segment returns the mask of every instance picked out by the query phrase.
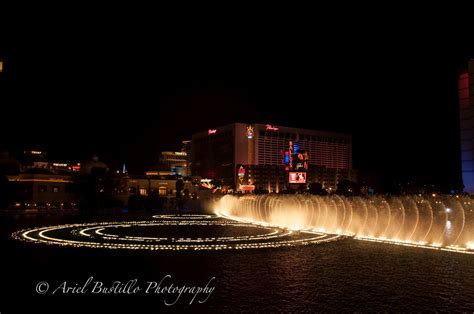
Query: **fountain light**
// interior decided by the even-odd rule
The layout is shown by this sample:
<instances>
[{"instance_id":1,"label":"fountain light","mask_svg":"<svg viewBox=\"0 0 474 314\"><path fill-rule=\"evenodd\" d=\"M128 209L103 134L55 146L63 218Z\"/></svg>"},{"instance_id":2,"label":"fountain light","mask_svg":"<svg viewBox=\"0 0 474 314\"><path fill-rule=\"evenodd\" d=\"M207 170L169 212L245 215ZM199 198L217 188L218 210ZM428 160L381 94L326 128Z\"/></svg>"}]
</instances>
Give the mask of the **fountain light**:
<instances>
[{"instance_id":1,"label":"fountain light","mask_svg":"<svg viewBox=\"0 0 474 314\"><path fill-rule=\"evenodd\" d=\"M144 221L108 222L60 225L16 231L12 236L16 239L32 242L54 245L108 249L151 250L218 250L241 249L272 248L323 243L338 240L346 237L335 234L329 234L301 231L294 235L293 231L280 228L263 226L225 219L212 215L155 215L156 220ZM233 227L240 227L253 228L261 232L253 235L248 234L233 236L211 237L165 237L139 236L129 235L127 231L131 228L139 229L151 227L158 230L167 226L173 226L179 229L188 226L204 226L209 229L215 226L228 228Z\"/></svg>"}]
</instances>

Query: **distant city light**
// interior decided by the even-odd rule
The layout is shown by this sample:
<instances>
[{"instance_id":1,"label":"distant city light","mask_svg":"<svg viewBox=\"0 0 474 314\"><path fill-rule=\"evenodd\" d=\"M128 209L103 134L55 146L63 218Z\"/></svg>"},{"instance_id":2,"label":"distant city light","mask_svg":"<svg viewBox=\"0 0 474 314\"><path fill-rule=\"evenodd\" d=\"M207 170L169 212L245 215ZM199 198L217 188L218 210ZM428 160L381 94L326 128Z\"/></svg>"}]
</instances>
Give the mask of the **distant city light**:
<instances>
[{"instance_id":1,"label":"distant city light","mask_svg":"<svg viewBox=\"0 0 474 314\"><path fill-rule=\"evenodd\" d=\"M446 208L446 212L449 213L451 212L451 209L450 208Z\"/></svg>"},{"instance_id":2,"label":"distant city light","mask_svg":"<svg viewBox=\"0 0 474 314\"><path fill-rule=\"evenodd\" d=\"M295 142L294 145L294 153L296 154L299 150L300 146L298 142Z\"/></svg>"},{"instance_id":3,"label":"distant city light","mask_svg":"<svg viewBox=\"0 0 474 314\"><path fill-rule=\"evenodd\" d=\"M52 165L56 167L68 167L68 164L66 163L53 163Z\"/></svg>"},{"instance_id":4,"label":"distant city light","mask_svg":"<svg viewBox=\"0 0 474 314\"><path fill-rule=\"evenodd\" d=\"M208 131L208 135L216 134L217 132L217 130L215 129L209 129Z\"/></svg>"},{"instance_id":5,"label":"distant city light","mask_svg":"<svg viewBox=\"0 0 474 314\"><path fill-rule=\"evenodd\" d=\"M178 156L187 156L187 153L185 152L175 152L166 151L162 152L162 155L173 156L173 155Z\"/></svg>"},{"instance_id":6,"label":"distant city light","mask_svg":"<svg viewBox=\"0 0 474 314\"><path fill-rule=\"evenodd\" d=\"M74 181L63 179L46 178L42 179L43 178L38 179L34 178L33 179L27 178L23 178L13 177L8 179L10 180L8 181L25 182L34 182L53 183L70 183Z\"/></svg>"}]
</instances>

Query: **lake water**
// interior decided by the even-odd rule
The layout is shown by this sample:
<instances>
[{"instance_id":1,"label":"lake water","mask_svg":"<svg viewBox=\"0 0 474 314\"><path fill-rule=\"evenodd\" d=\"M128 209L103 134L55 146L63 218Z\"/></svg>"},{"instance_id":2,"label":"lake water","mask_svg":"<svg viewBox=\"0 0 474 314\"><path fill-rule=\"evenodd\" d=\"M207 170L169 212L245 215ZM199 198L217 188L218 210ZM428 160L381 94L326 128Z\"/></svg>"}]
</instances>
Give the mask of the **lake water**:
<instances>
[{"instance_id":1,"label":"lake water","mask_svg":"<svg viewBox=\"0 0 474 314\"><path fill-rule=\"evenodd\" d=\"M31 311L31 307L40 312L64 312L74 311L120 313L156 313L160 311L263 312L362 311L474 311L474 256L454 253L360 241L349 239L315 245L262 249L218 251L139 251L62 247L14 241L10 236L13 231L27 227L84 221L142 219L148 215L119 215L99 218L59 217L16 217L8 216L2 217L1 227L2 261L2 276L0 313ZM204 303L199 303L206 295L198 295L190 305L192 295L184 293L178 298L170 293L92 294L90 284L84 293L63 293L60 286L65 282L70 286L83 286L89 277L112 287L114 280L123 283L136 279L137 285L144 289L152 282L162 281L162 286L173 284L180 286L204 286L208 283L215 288ZM37 294L36 287L43 281L48 283L50 290L45 294ZM232 235L232 231L226 230L224 236ZM57 293L53 295L51 291L58 288ZM175 302L172 306L164 305Z\"/></svg>"}]
</instances>

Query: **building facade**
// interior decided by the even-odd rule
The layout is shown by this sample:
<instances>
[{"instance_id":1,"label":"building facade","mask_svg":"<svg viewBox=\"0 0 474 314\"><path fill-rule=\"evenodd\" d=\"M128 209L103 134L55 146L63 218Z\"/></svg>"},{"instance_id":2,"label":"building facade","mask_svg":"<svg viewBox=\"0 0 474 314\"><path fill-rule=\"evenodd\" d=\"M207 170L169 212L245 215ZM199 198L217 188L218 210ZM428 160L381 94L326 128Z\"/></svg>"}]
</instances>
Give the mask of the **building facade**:
<instances>
[{"instance_id":1,"label":"building facade","mask_svg":"<svg viewBox=\"0 0 474 314\"><path fill-rule=\"evenodd\" d=\"M121 201L123 205L127 205L131 196L141 196L145 197L154 195L155 196L165 198L175 198L177 191L176 187L177 179L175 175L154 175L150 176L126 175L118 178L117 186L121 186L115 193L114 198ZM198 186L192 184L191 180L185 180L183 190L188 190L189 193L198 192Z\"/></svg>"},{"instance_id":2,"label":"building facade","mask_svg":"<svg viewBox=\"0 0 474 314\"><path fill-rule=\"evenodd\" d=\"M187 153L182 151L180 152L176 152L166 151L161 153L160 162L164 165L170 170L173 175L186 176L190 175L188 164L188 160Z\"/></svg>"},{"instance_id":3,"label":"building facade","mask_svg":"<svg viewBox=\"0 0 474 314\"><path fill-rule=\"evenodd\" d=\"M193 174L206 178L221 180L222 184L232 186L241 191L251 191L257 189L262 189L272 192L279 192L289 187L291 172L293 168L304 169L304 183L317 182L328 188L334 188L340 180L355 180L355 173L352 168L352 140L351 135L263 124L251 124L235 123L194 134L192 140L192 168ZM301 162L292 161L293 152L299 152L302 157Z\"/></svg>"},{"instance_id":4,"label":"building facade","mask_svg":"<svg viewBox=\"0 0 474 314\"><path fill-rule=\"evenodd\" d=\"M459 93L460 130L461 142L462 177L464 186L464 191L470 193L474 193L474 60L470 60L468 66L467 70L460 74L458 83Z\"/></svg>"},{"instance_id":5,"label":"building facade","mask_svg":"<svg viewBox=\"0 0 474 314\"><path fill-rule=\"evenodd\" d=\"M29 171L16 175L8 176L9 181L13 184L15 192L16 207L36 209L61 209L74 208L76 200L72 187L73 179L71 175L64 175L58 174L41 169L33 169L38 171Z\"/></svg>"}]
</instances>

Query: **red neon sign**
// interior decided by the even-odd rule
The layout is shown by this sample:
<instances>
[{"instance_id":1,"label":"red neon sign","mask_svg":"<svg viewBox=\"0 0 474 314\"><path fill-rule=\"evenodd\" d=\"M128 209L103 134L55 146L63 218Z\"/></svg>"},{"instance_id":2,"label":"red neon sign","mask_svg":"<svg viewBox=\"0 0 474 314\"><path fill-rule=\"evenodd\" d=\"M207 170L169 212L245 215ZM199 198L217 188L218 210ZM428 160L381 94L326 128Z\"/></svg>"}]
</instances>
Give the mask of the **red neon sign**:
<instances>
[{"instance_id":1,"label":"red neon sign","mask_svg":"<svg viewBox=\"0 0 474 314\"><path fill-rule=\"evenodd\" d=\"M269 131L277 131L280 129L277 127L273 126L269 124L266 124L266 130Z\"/></svg>"},{"instance_id":2,"label":"red neon sign","mask_svg":"<svg viewBox=\"0 0 474 314\"><path fill-rule=\"evenodd\" d=\"M208 131L208 135L216 134L217 130L215 129L209 129Z\"/></svg>"}]
</instances>

